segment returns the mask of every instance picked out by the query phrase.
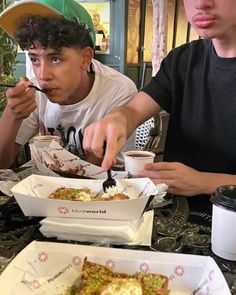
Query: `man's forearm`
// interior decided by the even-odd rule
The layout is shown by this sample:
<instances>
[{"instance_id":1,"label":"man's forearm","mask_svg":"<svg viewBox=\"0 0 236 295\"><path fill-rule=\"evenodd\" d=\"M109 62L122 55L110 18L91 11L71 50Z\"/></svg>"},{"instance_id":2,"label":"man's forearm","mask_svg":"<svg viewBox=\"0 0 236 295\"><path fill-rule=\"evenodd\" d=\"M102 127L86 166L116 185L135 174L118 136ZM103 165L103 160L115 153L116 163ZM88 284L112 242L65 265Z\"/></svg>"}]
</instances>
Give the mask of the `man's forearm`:
<instances>
[{"instance_id":1,"label":"man's forearm","mask_svg":"<svg viewBox=\"0 0 236 295\"><path fill-rule=\"evenodd\" d=\"M122 124L125 128L127 132L127 139L139 125L140 124L138 119L136 117L135 113L132 109L127 106L123 106L115 109L109 114L111 114L116 116L118 122Z\"/></svg>"},{"instance_id":2,"label":"man's forearm","mask_svg":"<svg viewBox=\"0 0 236 295\"><path fill-rule=\"evenodd\" d=\"M122 122L122 124L126 129L128 137L132 134L135 129L147 120L158 113L161 109L159 105L155 103L153 99L145 93L144 92L140 92L135 96L136 97L125 105L126 106L119 107L115 109L110 113L117 116L117 120L119 126Z\"/></svg>"}]
</instances>

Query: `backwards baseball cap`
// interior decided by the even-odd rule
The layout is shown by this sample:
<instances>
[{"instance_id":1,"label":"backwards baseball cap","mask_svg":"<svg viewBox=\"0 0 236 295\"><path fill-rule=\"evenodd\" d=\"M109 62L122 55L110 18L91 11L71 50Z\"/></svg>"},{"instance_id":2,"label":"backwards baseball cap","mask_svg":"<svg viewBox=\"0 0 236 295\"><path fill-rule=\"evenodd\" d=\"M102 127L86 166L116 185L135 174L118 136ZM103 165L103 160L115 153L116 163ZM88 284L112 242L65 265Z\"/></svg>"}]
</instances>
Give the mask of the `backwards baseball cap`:
<instances>
[{"instance_id":1,"label":"backwards baseball cap","mask_svg":"<svg viewBox=\"0 0 236 295\"><path fill-rule=\"evenodd\" d=\"M89 32L90 37L93 45L95 48L95 33L92 19L86 9L74 0L32 0L34 1L27 0L23 0L11 5L4 10L0 15L0 25L5 32L11 37L13 38L17 30L17 24L21 17L31 14L43 16L63 16L69 20L76 18L79 22L85 24Z\"/></svg>"}]
</instances>

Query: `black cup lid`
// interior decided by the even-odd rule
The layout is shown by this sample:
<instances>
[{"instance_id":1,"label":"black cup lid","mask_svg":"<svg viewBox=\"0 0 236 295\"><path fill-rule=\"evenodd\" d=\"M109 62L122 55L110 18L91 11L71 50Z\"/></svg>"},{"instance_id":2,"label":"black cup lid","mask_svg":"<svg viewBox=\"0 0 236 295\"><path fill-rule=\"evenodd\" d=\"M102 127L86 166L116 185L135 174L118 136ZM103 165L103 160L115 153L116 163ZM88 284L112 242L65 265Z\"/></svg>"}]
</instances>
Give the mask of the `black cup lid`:
<instances>
[{"instance_id":1,"label":"black cup lid","mask_svg":"<svg viewBox=\"0 0 236 295\"><path fill-rule=\"evenodd\" d=\"M236 185L225 185L217 188L217 189L213 194L211 198L211 202L215 205L218 206L226 207L224 208L234 211L236 211Z\"/></svg>"}]
</instances>

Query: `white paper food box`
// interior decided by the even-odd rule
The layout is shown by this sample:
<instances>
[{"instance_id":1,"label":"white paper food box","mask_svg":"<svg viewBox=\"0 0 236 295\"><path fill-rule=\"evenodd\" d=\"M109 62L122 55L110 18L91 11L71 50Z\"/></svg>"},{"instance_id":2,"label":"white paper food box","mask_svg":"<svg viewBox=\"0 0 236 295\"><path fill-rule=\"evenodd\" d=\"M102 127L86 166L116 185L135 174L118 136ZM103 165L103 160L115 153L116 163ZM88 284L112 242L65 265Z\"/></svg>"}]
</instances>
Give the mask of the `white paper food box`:
<instances>
[{"instance_id":1,"label":"white paper food box","mask_svg":"<svg viewBox=\"0 0 236 295\"><path fill-rule=\"evenodd\" d=\"M141 271L166 275L169 279L170 295L231 295L230 291L223 275L213 258L206 256L182 254L176 254L146 251L130 250L109 248L46 242L32 242L10 263L0 277L0 286L1 294L8 295L36 295L54 295L65 294L65 290L77 282L81 272L83 261L85 256L91 261L99 263L108 267L115 271L131 274Z\"/></svg>"},{"instance_id":2,"label":"white paper food box","mask_svg":"<svg viewBox=\"0 0 236 295\"><path fill-rule=\"evenodd\" d=\"M36 175L32 175L20 182L11 189L19 205L26 216L39 216L60 217L83 218L121 219L124 220L136 220L140 218L149 199L150 195L154 194L161 199L166 193L167 186L163 184L156 186L149 178L125 179L116 179L117 188L119 189L129 196L129 200L109 201L73 201L49 199L48 196L58 188L60 187L81 188L89 188L96 193L103 193L102 184L104 180L75 179Z\"/></svg>"},{"instance_id":3,"label":"white paper food box","mask_svg":"<svg viewBox=\"0 0 236 295\"><path fill-rule=\"evenodd\" d=\"M42 175L55 176L59 176L56 171L58 168L60 172L65 172L75 174L71 171L78 169L75 175L81 175L96 179L107 179L107 173L101 169L102 168L93 164L83 160L76 156L66 150L55 141L53 140L49 147L45 147L41 148L37 147L33 144L30 144L31 157L35 164L38 170L44 174ZM128 173L125 171L113 171L112 169L111 173L113 178L128 178ZM49 167L54 168L55 171L52 171Z\"/></svg>"}]
</instances>

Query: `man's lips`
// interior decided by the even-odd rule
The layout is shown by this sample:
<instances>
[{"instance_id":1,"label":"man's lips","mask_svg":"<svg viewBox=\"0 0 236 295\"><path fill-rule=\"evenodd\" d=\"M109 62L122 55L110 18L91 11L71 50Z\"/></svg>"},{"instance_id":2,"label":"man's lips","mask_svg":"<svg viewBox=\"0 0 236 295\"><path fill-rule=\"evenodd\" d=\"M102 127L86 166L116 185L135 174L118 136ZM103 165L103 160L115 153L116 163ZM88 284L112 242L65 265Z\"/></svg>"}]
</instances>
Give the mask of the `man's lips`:
<instances>
[{"instance_id":1,"label":"man's lips","mask_svg":"<svg viewBox=\"0 0 236 295\"><path fill-rule=\"evenodd\" d=\"M199 14L195 15L192 19L193 23L197 26L195 27L202 28L206 28L210 26L214 23L216 19L215 17L211 15L206 15Z\"/></svg>"},{"instance_id":2,"label":"man's lips","mask_svg":"<svg viewBox=\"0 0 236 295\"><path fill-rule=\"evenodd\" d=\"M54 88L45 87L42 89L46 90L46 92L47 94L51 94L57 90L58 89Z\"/></svg>"}]
</instances>

